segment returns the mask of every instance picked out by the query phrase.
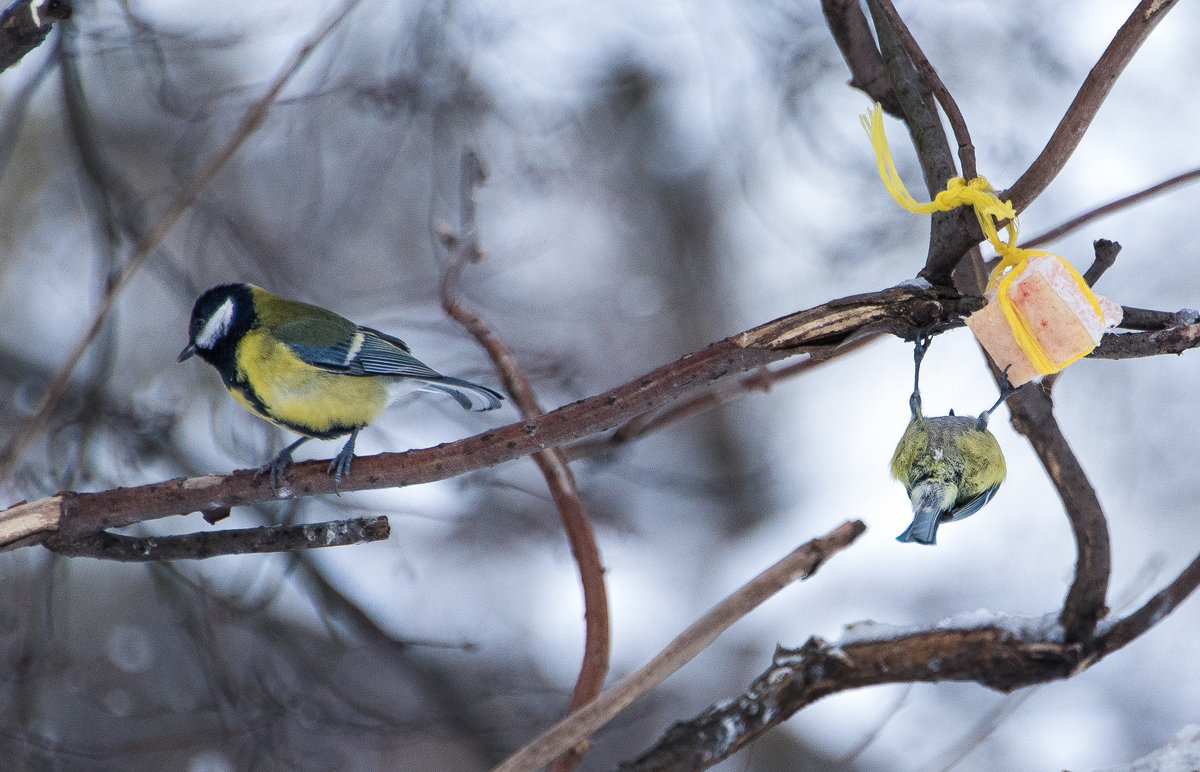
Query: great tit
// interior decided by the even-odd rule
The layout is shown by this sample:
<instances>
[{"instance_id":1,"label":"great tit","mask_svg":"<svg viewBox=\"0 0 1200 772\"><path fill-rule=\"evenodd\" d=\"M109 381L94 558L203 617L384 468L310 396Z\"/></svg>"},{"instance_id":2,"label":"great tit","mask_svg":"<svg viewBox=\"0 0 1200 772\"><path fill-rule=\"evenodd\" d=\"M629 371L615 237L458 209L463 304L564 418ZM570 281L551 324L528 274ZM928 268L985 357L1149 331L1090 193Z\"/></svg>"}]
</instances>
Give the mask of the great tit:
<instances>
[{"instance_id":1,"label":"great tit","mask_svg":"<svg viewBox=\"0 0 1200 772\"><path fill-rule=\"evenodd\" d=\"M188 343L177 358L180 363L196 354L215 367L232 396L253 414L302 435L258 471L268 473L271 486L276 487L283 468L292 461L292 452L309 438L330 439L349 434L348 440L330 466L336 484L349 473L358 432L381 414L386 406L402 395L417 390L439 392L450 395L465 409L481 411L499 407L503 396L490 388L438 373L415 358L404 341L367 327L360 326L333 312L312 305L280 298L257 286L242 283L214 286L196 299L191 316Z\"/></svg>"},{"instance_id":2,"label":"great tit","mask_svg":"<svg viewBox=\"0 0 1200 772\"><path fill-rule=\"evenodd\" d=\"M990 415L1014 390L1004 376L1000 397L993 406L976 417L950 415L938 417L927 417L922 414L919 380L920 365L930 340L922 334L918 336L914 353L915 367L914 390L910 399L911 419L896 449L891 462L891 474L904 484L910 498L913 514L913 521L897 540L932 545L936 543L936 532L939 524L964 518L978 511L994 496L1006 476L1006 463L999 444L987 427Z\"/></svg>"}]
</instances>

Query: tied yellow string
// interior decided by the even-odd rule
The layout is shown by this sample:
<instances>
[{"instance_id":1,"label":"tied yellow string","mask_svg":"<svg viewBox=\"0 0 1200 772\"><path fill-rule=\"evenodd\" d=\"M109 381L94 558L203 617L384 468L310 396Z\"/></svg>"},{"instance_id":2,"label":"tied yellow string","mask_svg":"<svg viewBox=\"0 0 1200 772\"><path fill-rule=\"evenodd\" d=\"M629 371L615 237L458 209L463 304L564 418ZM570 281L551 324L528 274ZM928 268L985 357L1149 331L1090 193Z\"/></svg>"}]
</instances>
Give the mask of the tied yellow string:
<instances>
[{"instance_id":1,"label":"tied yellow string","mask_svg":"<svg viewBox=\"0 0 1200 772\"><path fill-rule=\"evenodd\" d=\"M874 148L880 177L885 187L897 203L909 211L920 214L949 211L960 206L971 206L984 235L998 253L1000 260L989 276L987 291L995 290L1000 307L1010 327L1015 341L1038 371L1044 375L1057 372L1088 353L1083 351L1062 362L1053 361L1039 342L1029 322L1008 296L1013 282L1025 271L1029 257L1047 257L1055 259L1064 267L1099 319L1105 319L1098 300L1081 275L1061 256L1042 250L1024 249L1017 246L1018 230L1016 214L1011 202L1001 200L984 176L968 181L961 177L949 179L946 188L927 203L918 202L908 191L895 166L885 134L881 107L877 102L873 109L859 118ZM1002 226L1007 238L1001 239L999 231Z\"/></svg>"}]
</instances>

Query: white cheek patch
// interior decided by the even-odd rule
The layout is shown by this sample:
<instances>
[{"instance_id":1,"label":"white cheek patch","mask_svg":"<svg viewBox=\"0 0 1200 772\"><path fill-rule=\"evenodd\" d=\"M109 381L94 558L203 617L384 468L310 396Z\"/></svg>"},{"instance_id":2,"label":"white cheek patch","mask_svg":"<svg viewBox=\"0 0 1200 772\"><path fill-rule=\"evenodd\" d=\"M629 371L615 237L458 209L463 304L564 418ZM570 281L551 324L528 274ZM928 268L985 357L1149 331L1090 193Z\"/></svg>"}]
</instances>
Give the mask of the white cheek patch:
<instances>
[{"instance_id":1,"label":"white cheek patch","mask_svg":"<svg viewBox=\"0 0 1200 772\"><path fill-rule=\"evenodd\" d=\"M196 335L195 344L200 349L213 349L228 332L232 324L234 313L234 302L232 298L227 298L221 306L214 312L209 317Z\"/></svg>"}]
</instances>

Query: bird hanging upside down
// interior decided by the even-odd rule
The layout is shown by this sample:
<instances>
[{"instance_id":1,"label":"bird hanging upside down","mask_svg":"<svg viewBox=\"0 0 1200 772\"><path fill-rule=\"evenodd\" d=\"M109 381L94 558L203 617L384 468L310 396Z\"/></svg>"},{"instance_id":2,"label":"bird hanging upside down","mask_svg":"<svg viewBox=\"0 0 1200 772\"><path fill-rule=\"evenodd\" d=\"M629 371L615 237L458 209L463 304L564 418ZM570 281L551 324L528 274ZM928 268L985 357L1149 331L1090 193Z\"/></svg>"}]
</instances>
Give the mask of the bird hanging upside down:
<instances>
[{"instance_id":1,"label":"bird hanging upside down","mask_svg":"<svg viewBox=\"0 0 1200 772\"><path fill-rule=\"evenodd\" d=\"M913 521L897 540L932 545L936 543L936 532L940 523L962 519L976 512L991 500L1005 478L1006 464L999 444L987 427L990 415L1015 389L1003 378L1000 397L993 406L976 417L953 415L929 417L923 415L919 387L920 366L930 341L929 337L919 333L914 352L915 369L914 388L910 401L912 416L891 460L892 475L904 484L911 500Z\"/></svg>"}]
</instances>

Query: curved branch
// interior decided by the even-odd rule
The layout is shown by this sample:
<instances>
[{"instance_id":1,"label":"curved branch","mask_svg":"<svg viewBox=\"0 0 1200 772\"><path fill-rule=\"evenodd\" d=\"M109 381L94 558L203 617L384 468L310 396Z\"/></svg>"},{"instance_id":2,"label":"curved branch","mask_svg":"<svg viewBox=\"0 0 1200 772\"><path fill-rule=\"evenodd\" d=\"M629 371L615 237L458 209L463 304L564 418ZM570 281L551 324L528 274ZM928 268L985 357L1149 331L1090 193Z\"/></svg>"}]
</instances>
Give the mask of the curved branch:
<instances>
[{"instance_id":1,"label":"curved branch","mask_svg":"<svg viewBox=\"0 0 1200 772\"><path fill-rule=\"evenodd\" d=\"M833 645L814 636L799 649L777 649L771 666L737 698L720 702L693 719L673 725L654 746L637 759L618 767L623 772L655 772L705 769L730 756L801 709L826 696L858 687L894 683L957 681L975 682L1005 692L1027 685L1060 679L1071 675L1083 661L1081 646L1044 640L1024 640L1003 627L988 626L963 629L935 629L883 639Z\"/></svg>"},{"instance_id":2,"label":"curved branch","mask_svg":"<svg viewBox=\"0 0 1200 772\"><path fill-rule=\"evenodd\" d=\"M620 767L623 772L655 772L705 769L735 753L766 731L822 697L855 688L893 683L969 681L1003 692L1071 677L1143 634L1171 613L1200 586L1200 555L1179 576L1138 610L1118 621L1091 642L1062 642L1063 629L1047 623L1047 618L1002 620L998 623L963 627L948 621L928 630L874 636L868 627L865 635L849 630L849 641L832 645L814 636L798 649L777 649L770 667L737 698L720 702L691 720L675 724L641 757Z\"/></svg>"},{"instance_id":3,"label":"curved branch","mask_svg":"<svg viewBox=\"0 0 1200 772\"><path fill-rule=\"evenodd\" d=\"M590 702L600 693L609 669L611 649L609 608L602 561L593 529L583 506L575 479L563 451L556 447L534 453L532 457L542 474L559 513L580 577L584 596L585 641L580 671L568 707L569 714ZM486 322L458 300L460 278L465 265L480 259L475 212L475 191L485 178L481 161L469 150L463 157L460 193L461 235L441 234L450 256L443 268L440 295L445 312L471 333L487 352L524 420L532 420L544 414L531 383L506 345ZM553 772L568 772L575 767L581 756L573 747L567 747L552 767Z\"/></svg>"},{"instance_id":4,"label":"curved branch","mask_svg":"<svg viewBox=\"0 0 1200 772\"><path fill-rule=\"evenodd\" d=\"M1064 505L1077 545L1077 560L1075 577L1067 595L1060 619L1068 642L1091 642L1098 621L1107 613L1106 598L1111 568L1111 550L1106 521L1097 496L1078 460L1062 433L1053 414L1053 405L1049 392L1035 386L1021 389L1009 399L1011 421L1015 429L1029 440L1050 477Z\"/></svg>"},{"instance_id":5,"label":"curved branch","mask_svg":"<svg viewBox=\"0 0 1200 772\"><path fill-rule=\"evenodd\" d=\"M1020 213L1038 197L1063 168L1083 137L1119 76L1150 33L1172 8L1177 4L1179 0L1141 0L1089 73L1043 150L1012 187L1000 195L1004 199L1010 199L1016 211Z\"/></svg>"}]
</instances>

